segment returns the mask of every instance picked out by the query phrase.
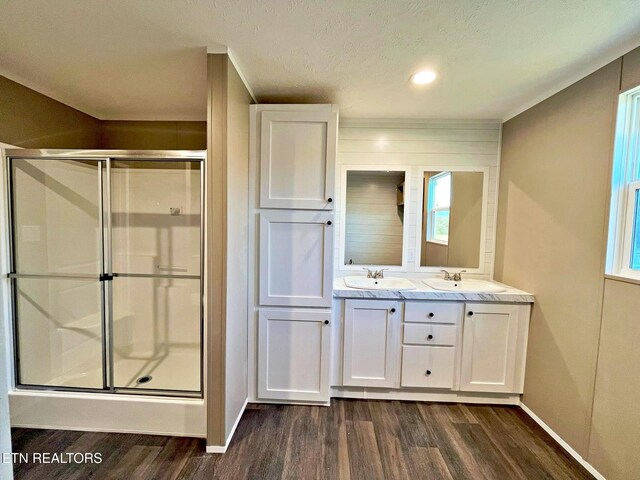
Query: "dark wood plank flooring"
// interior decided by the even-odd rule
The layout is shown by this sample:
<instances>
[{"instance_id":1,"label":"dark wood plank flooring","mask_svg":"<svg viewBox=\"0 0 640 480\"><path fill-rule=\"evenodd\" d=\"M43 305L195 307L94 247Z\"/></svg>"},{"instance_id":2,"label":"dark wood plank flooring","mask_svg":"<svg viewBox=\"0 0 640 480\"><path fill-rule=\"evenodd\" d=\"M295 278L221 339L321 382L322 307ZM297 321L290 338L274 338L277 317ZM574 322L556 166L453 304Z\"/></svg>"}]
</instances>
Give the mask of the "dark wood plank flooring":
<instances>
[{"instance_id":1,"label":"dark wood plank flooring","mask_svg":"<svg viewBox=\"0 0 640 480\"><path fill-rule=\"evenodd\" d=\"M17 463L14 468L16 479L211 479L412 479L500 479L592 479L590 475L572 459L518 407L509 407L387 401L334 400L329 407L249 405L226 454L205 454L205 440L185 438L123 434L25 429L13 429L14 452L32 454L36 452L64 453L101 452L103 460L100 464L61 464Z\"/></svg>"}]
</instances>

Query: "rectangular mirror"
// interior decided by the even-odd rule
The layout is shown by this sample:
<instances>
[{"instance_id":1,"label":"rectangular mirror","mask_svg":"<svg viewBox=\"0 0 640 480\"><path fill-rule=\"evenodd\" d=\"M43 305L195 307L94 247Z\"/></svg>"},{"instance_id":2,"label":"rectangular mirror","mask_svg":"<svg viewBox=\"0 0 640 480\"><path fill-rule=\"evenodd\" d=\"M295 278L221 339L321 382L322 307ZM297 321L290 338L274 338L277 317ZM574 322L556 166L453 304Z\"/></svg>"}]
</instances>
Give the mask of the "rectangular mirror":
<instances>
[{"instance_id":1,"label":"rectangular mirror","mask_svg":"<svg viewBox=\"0 0 640 480\"><path fill-rule=\"evenodd\" d=\"M482 246L484 173L480 171L456 171L439 170L435 171L425 171L423 177L422 221L420 251L420 267L431 267L480 268L481 246Z\"/></svg>"},{"instance_id":2,"label":"rectangular mirror","mask_svg":"<svg viewBox=\"0 0 640 480\"><path fill-rule=\"evenodd\" d=\"M405 171L371 170L347 170L346 177L344 236L344 265L402 266L405 222L405 195L409 193L405 189Z\"/></svg>"}]
</instances>

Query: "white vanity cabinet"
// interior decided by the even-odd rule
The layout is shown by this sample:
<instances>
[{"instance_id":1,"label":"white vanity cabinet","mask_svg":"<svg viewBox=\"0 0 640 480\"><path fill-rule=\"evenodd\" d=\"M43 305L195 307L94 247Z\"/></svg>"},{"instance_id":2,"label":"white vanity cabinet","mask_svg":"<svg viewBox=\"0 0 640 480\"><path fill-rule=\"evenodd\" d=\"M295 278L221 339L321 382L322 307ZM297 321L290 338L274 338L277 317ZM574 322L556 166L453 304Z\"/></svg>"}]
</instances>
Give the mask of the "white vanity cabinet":
<instances>
[{"instance_id":1,"label":"white vanity cabinet","mask_svg":"<svg viewBox=\"0 0 640 480\"><path fill-rule=\"evenodd\" d=\"M258 330L258 395L259 399L301 402L329 402L329 378L330 330L331 312L308 309L261 309L259 313Z\"/></svg>"},{"instance_id":2,"label":"white vanity cabinet","mask_svg":"<svg viewBox=\"0 0 640 480\"><path fill-rule=\"evenodd\" d=\"M531 305L522 300L518 303L498 302L468 302L441 300L352 299L345 298L342 321L342 339L341 382L334 388L349 387L340 394L346 396L359 395L355 387L361 387L368 398L372 391L381 398L469 401L495 401L499 403L518 401L518 394L523 392L526 351Z\"/></svg>"},{"instance_id":3,"label":"white vanity cabinet","mask_svg":"<svg viewBox=\"0 0 640 480\"><path fill-rule=\"evenodd\" d=\"M330 105L262 105L259 113L260 131L259 149L260 171L260 208L309 209L332 210L334 195L335 160L337 143L337 107Z\"/></svg>"},{"instance_id":4,"label":"white vanity cabinet","mask_svg":"<svg viewBox=\"0 0 640 480\"><path fill-rule=\"evenodd\" d=\"M397 377L399 358L399 334L402 315L400 302L389 300L346 300L344 311L343 364L342 373L343 385L350 386L375 387L397 387Z\"/></svg>"},{"instance_id":5,"label":"white vanity cabinet","mask_svg":"<svg viewBox=\"0 0 640 480\"><path fill-rule=\"evenodd\" d=\"M524 384L524 372L530 311L530 305L471 303L467 303L464 317L460 379L460 390L469 392L522 393Z\"/></svg>"}]
</instances>

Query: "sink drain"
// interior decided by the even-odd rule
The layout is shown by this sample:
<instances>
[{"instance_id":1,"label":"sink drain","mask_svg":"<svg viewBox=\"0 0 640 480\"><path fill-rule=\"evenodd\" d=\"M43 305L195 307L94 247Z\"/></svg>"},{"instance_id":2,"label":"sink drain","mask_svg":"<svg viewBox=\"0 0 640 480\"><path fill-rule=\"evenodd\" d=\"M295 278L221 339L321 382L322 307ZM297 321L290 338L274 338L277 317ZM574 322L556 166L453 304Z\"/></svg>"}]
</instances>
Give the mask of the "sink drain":
<instances>
[{"instance_id":1,"label":"sink drain","mask_svg":"<svg viewBox=\"0 0 640 480\"><path fill-rule=\"evenodd\" d=\"M150 375L146 375L137 379L136 383L139 384L143 384L147 383L152 380L152 377Z\"/></svg>"}]
</instances>

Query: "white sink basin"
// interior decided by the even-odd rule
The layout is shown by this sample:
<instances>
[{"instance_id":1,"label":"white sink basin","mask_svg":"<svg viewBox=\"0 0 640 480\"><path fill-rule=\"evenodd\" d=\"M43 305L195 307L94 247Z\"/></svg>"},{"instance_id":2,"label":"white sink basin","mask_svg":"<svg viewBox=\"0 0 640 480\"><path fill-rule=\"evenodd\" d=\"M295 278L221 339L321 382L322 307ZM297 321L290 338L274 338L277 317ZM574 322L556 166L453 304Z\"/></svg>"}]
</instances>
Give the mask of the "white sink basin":
<instances>
[{"instance_id":1,"label":"white sink basin","mask_svg":"<svg viewBox=\"0 0 640 480\"><path fill-rule=\"evenodd\" d=\"M436 290L447 291L453 291L463 293L495 293L505 291L505 288L492 282L474 279L464 279L460 281L445 280L440 278L432 279L423 280L423 283Z\"/></svg>"},{"instance_id":2,"label":"white sink basin","mask_svg":"<svg viewBox=\"0 0 640 480\"><path fill-rule=\"evenodd\" d=\"M344 278L345 283L348 287L360 289L375 290L392 290L396 291L405 290L412 290L417 288L409 279L393 277L383 278L368 278L364 276L349 276Z\"/></svg>"}]
</instances>

